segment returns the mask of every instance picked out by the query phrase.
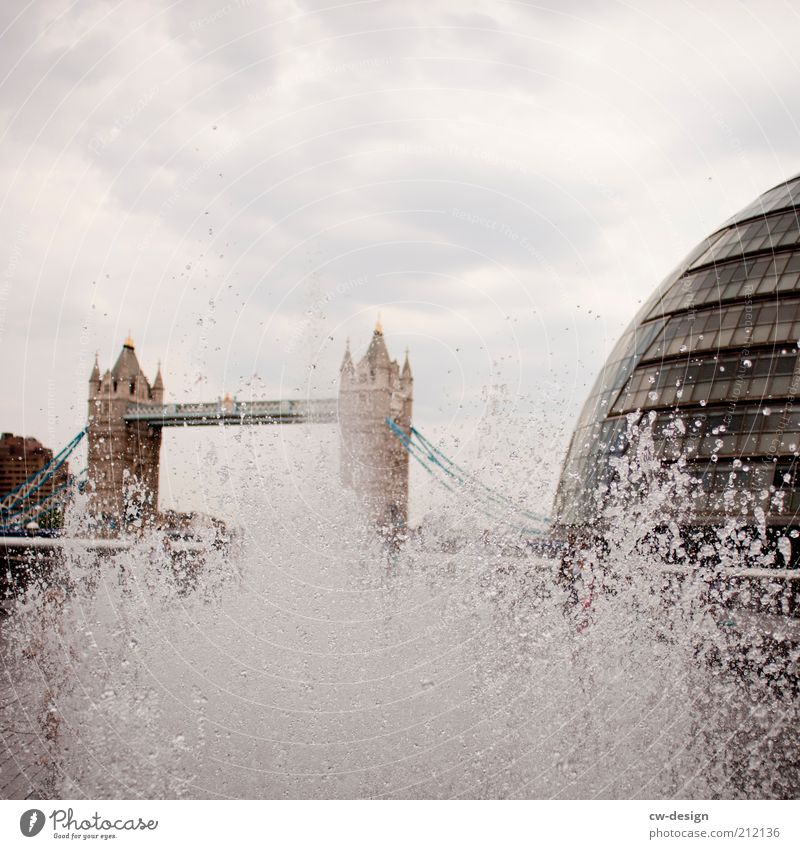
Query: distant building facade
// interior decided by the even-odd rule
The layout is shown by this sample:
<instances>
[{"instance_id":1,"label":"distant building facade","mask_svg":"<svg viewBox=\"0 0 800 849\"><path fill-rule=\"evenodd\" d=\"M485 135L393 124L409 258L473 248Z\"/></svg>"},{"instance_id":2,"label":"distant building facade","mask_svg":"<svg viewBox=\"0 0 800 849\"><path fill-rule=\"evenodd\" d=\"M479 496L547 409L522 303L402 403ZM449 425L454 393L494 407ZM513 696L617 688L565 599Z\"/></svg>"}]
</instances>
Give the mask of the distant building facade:
<instances>
[{"instance_id":1,"label":"distant building facade","mask_svg":"<svg viewBox=\"0 0 800 849\"><path fill-rule=\"evenodd\" d=\"M11 433L3 433L0 439L0 496L5 495L19 486L33 474L49 463L53 457L53 452L36 439L32 437L17 436ZM43 498L51 494L66 482L68 475L68 464L64 463L59 470L40 487L38 497Z\"/></svg>"},{"instance_id":2,"label":"distant building facade","mask_svg":"<svg viewBox=\"0 0 800 849\"><path fill-rule=\"evenodd\" d=\"M348 344L340 370L339 415L341 442L341 474L343 484L357 492L363 501L368 519L389 539L405 529L408 519L408 491L409 455L385 421L390 418L404 433L410 433L412 417L413 378L407 352L402 368L389 355L380 321L378 322L365 355L355 365Z\"/></svg>"},{"instance_id":3,"label":"distant building facade","mask_svg":"<svg viewBox=\"0 0 800 849\"><path fill-rule=\"evenodd\" d=\"M159 459L162 435L161 428L148 427L146 423L124 421L125 412L131 404L162 405L165 386L159 369L152 385L148 381L137 359L132 339L128 336L113 367L101 376L96 359L89 381L88 424L88 454L87 473L89 484L90 511L93 515L117 526L137 526L158 510Z\"/></svg>"}]
</instances>

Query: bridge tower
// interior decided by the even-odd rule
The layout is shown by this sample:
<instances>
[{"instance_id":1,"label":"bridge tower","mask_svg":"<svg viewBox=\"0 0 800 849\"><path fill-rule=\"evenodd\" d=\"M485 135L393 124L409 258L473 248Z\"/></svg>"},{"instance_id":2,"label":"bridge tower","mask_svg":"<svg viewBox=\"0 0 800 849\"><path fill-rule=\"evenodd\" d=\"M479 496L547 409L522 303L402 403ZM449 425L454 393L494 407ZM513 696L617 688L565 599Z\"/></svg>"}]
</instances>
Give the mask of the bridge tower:
<instances>
[{"instance_id":1,"label":"bridge tower","mask_svg":"<svg viewBox=\"0 0 800 849\"><path fill-rule=\"evenodd\" d=\"M140 527L157 512L161 437L161 428L137 422L126 422L124 417L129 404L159 405L163 403L164 386L160 368L151 387L137 359L132 339L128 336L114 366L101 377L97 357L89 381L88 426L88 457L87 470L91 514L109 525L109 530Z\"/></svg>"},{"instance_id":2,"label":"bridge tower","mask_svg":"<svg viewBox=\"0 0 800 849\"><path fill-rule=\"evenodd\" d=\"M413 380L407 352L402 370L396 360L390 359L379 318L367 351L358 363L354 365L348 344L340 370L339 415L341 446L341 475L344 485L356 491L365 505L367 517L387 539L395 541L407 525L408 504L409 455L387 425L385 419L390 418L405 432L410 434L412 416Z\"/></svg>"}]
</instances>

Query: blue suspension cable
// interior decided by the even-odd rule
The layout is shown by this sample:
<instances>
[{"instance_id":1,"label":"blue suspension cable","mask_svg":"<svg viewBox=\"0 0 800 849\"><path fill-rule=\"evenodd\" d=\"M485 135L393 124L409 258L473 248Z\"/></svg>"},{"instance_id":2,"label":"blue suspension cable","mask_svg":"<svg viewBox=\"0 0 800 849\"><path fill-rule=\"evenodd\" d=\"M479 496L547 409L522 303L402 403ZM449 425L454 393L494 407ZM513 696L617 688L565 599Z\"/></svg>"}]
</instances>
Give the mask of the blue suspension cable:
<instances>
[{"instance_id":1,"label":"blue suspension cable","mask_svg":"<svg viewBox=\"0 0 800 849\"><path fill-rule=\"evenodd\" d=\"M439 456L447 463L462 474L466 479L484 490L491 499L508 508L535 521L549 524L549 518L533 513L522 508L509 498L493 490L475 476L465 470L445 455L438 447L433 444L417 430L411 427L412 435L417 437L428 452Z\"/></svg>"},{"instance_id":2,"label":"blue suspension cable","mask_svg":"<svg viewBox=\"0 0 800 849\"><path fill-rule=\"evenodd\" d=\"M418 438L425 447L430 459L450 475L457 478L462 485L470 488L475 485L484 490L489 499L496 502L502 508L527 517L535 522L549 524L549 519L529 512L520 507L508 498L497 493L477 478L464 470L452 461L439 449L428 440L416 429L412 428L412 434ZM461 479L439 461L436 455L438 455L464 475L466 479Z\"/></svg>"},{"instance_id":3,"label":"blue suspension cable","mask_svg":"<svg viewBox=\"0 0 800 849\"><path fill-rule=\"evenodd\" d=\"M34 503L21 508L5 516L5 522L0 526L0 530L20 530L27 517L33 518L45 511L37 509L51 502L57 502L47 507L47 510L53 510L63 506L66 499L63 497L57 498L68 489L75 485L78 492L82 492L87 482L85 478L79 477L86 472L86 467L76 476L72 476L63 484L52 492L44 496ZM23 517L12 522L8 521L19 516Z\"/></svg>"},{"instance_id":4,"label":"blue suspension cable","mask_svg":"<svg viewBox=\"0 0 800 849\"><path fill-rule=\"evenodd\" d=\"M419 447L414 444L406 433L391 419L387 417L386 422L394 434L401 443L409 455L413 457L431 476L435 478L450 491L454 491L450 486L436 476L434 472L421 456Z\"/></svg>"},{"instance_id":5,"label":"blue suspension cable","mask_svg":"<svg viewBox=\"0 0 800 849\"><path fill-rule=\"evenodd\" d=\"M430 462L445 473L450 478L456 481L464 488L470 484L445 466L436 455L440 454L447 461L464 473L467 478L471 478L491 495L496 495L486 485L471 476L451 461L414 428L410 437L390 418L386 418L386 423L408 453L415 458L436 481L451 492L456 492L425 460ZM539 528L533 528L511 522L504 516L499 516L485 505L478 505L479 510L494 519L510 525L528 534L541 536L542 532ZM498 501L502 507L512 508L514 512L525 514L537 521L549 522L548 520L526 513L507 499L500 498L491 499ZM422 445L418 445L412 440L415 434ZM425 456L424 461L420 455Z\"/></svg>"},{"instance_id":6,"label":"blue suspension cable","mask_svg":"<svg viewBox=\"0 0 800 849\"><path fill-rule=\"evenodd\" d=\"M11 524L18 524L23 521L26 516L33 514L36 508L44 505L71 486L72 481L68 481L50 493L44 496L34 503L26 506L16 511L5 516L6 521L12 519L17 516L24 516L19 522Z\"/></svg>"}]
</instances>

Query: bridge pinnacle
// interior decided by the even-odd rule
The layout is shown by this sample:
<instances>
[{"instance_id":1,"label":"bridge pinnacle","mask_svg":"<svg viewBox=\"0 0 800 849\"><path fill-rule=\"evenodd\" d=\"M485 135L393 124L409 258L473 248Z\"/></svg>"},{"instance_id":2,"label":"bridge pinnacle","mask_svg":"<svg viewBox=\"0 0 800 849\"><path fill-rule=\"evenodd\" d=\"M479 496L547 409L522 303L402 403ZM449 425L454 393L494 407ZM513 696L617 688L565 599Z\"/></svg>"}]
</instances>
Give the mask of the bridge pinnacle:
<instances>
[{"instance_id":1,"label":"bridge pinnacle","mask_svg":"<svg viewBox=\"0 0 800 849\"><path fill-rule=\"evenodd\" d=\"M348 336L345 353L340 368L340 372L344 373L353 374L354 368L350 348L350 341Z\"/></svg>"},{"instance_id":2,"label":"bridge pinnacle","mask_svg":"<svg viewBox=\"0 0 800 849\"><path fill-rule=\"evenodd\" d=\"M134 350L134 342L133 342L130 329L126 338L123 343L123 347L130 348L128 349Z\"/></svg>"},{"instance_id":3,"label":"bridge pinnacle","mask_svg":"<svg viewBox=\"0 0 800 849\"><path fill-rule=\"evenodd\" d=\"M412 376L409 358L409 351L406 347L405 355L405 359L401 375L403 379L411 379Z\"/></svg>"}]
</instances>

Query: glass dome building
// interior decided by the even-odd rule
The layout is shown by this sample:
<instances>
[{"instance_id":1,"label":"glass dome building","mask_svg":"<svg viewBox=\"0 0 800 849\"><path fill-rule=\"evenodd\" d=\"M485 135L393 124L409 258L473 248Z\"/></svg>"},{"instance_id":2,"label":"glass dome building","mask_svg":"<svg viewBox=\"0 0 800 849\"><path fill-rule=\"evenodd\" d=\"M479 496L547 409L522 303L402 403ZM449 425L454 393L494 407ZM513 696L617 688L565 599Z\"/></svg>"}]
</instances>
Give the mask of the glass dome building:
<instances>
[{"instance_id":1,"label":"glass dome building","mask_svg":"<svg viewBox=\"0 0 800 849\"><path fill-rule=\"evenodd\" d=\"M797 400L800 374L800 175L764 193L700 244L658 288L636 316L611 353L586 402L571 441L556 498L555 515L561 528L587 528L601 522L609 490L619 473L613 459L627 454L631 424L651 421L655 452L663 467L680 460L682 469L694 479L687 523L692 526L718 525L735 514L742 524L770 528L769 535L783 535L787 527L800 525L800 404Z\"/></svg>"}]
</instances>

